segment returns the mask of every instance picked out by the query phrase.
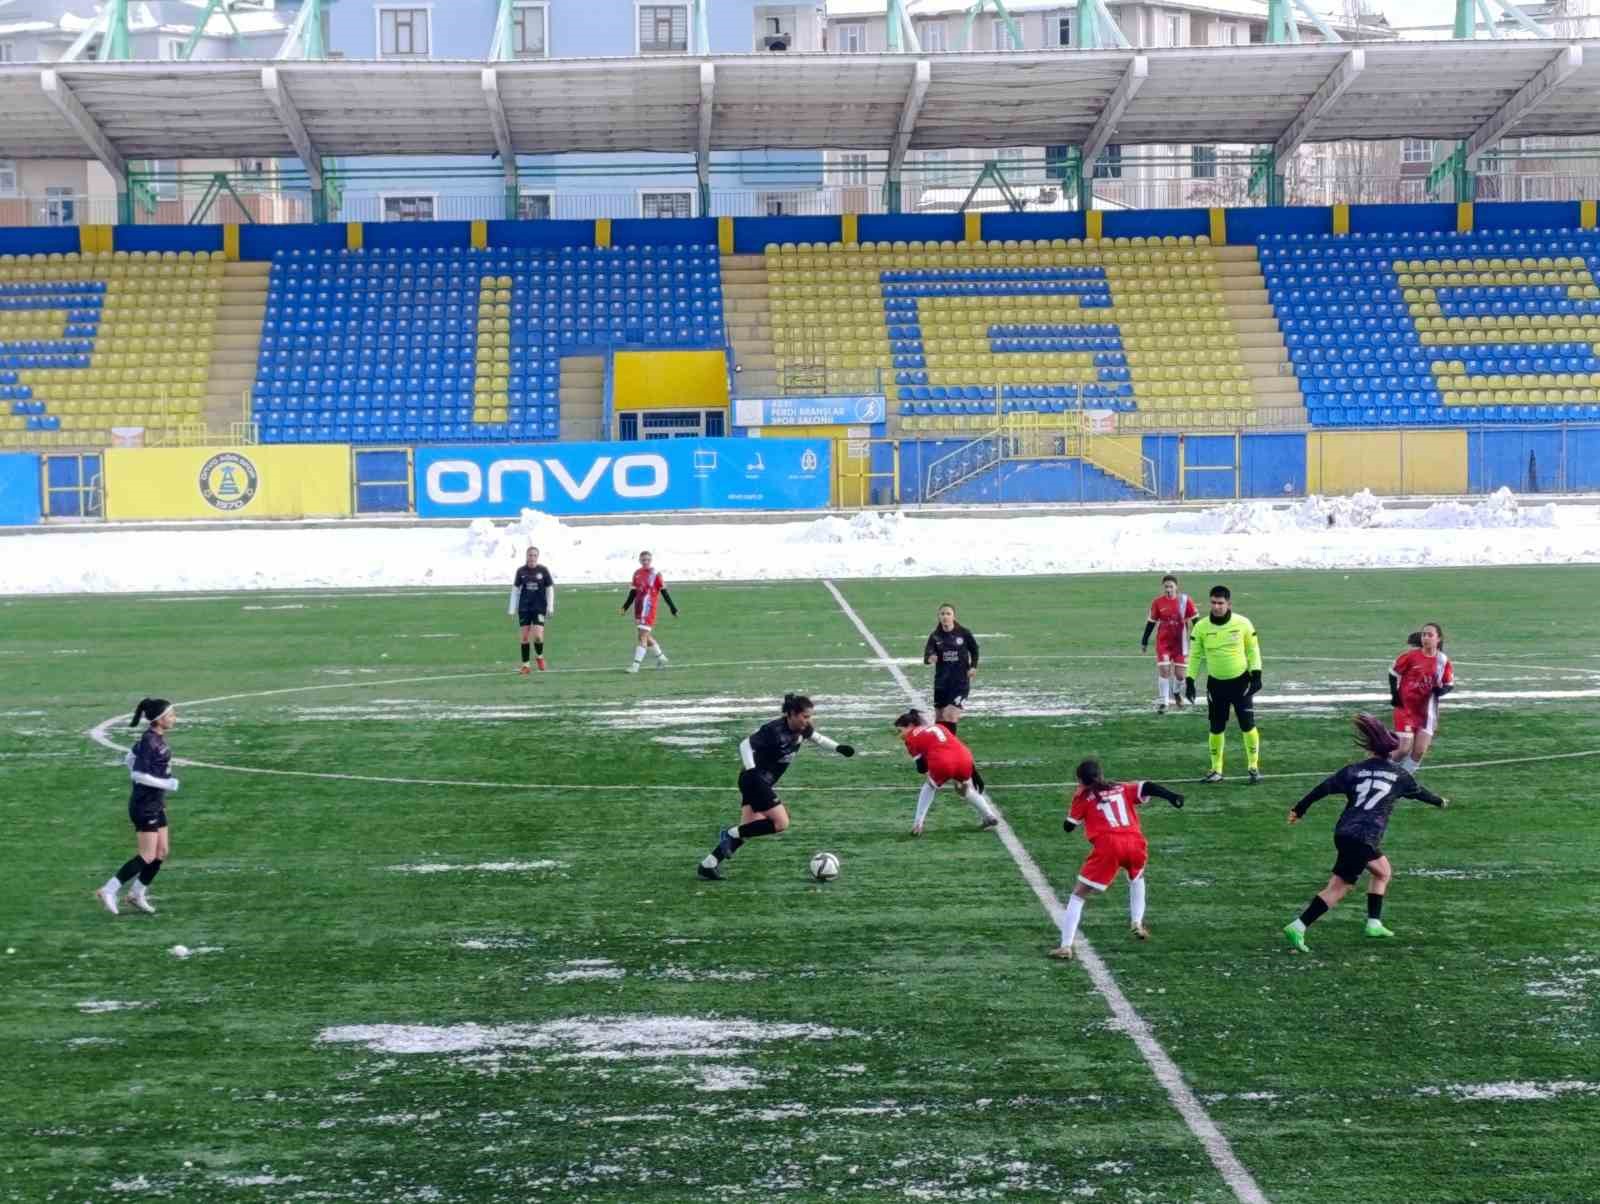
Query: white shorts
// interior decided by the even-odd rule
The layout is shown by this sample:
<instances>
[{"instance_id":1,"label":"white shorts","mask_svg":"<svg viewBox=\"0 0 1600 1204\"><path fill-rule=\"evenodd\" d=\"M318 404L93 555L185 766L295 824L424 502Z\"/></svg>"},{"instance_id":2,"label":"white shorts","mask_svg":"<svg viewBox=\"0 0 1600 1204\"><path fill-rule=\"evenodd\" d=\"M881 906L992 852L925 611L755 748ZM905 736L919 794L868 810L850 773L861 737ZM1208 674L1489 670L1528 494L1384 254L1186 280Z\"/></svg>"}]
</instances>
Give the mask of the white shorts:
<instances>
[{"instance_id":1,"label":"white shorts","mask_svg":"<svg viewBox=\"0 0 1600 1204\"><path fill-rule=\"evenodd\" d=\"M653 631L653 624L641 623L636 624L637 630L643 633L648 634Z\"/></svg>"}]
</instances>

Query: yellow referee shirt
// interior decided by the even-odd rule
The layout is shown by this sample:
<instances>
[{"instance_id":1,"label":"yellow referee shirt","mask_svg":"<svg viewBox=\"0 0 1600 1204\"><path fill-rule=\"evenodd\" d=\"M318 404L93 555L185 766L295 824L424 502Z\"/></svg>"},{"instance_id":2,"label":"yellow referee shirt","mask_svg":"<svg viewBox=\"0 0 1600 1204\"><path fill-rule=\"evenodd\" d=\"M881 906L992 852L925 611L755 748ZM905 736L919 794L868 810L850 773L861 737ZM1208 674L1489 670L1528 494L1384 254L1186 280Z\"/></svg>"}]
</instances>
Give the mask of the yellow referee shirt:
<instances>
[{"instance_id":1,"label":"yellow referee shirt","mask_svg":"<svg viewBox=\"0 0 1600 1204\"><path fill-rule=\"evenodd\" d=\"M1191 630L1191 649L1188 676L1198 679L1204 670L1217 679L1236 679L1251 671L1260 671L1262 665L1257 634L1250 619L1233 612L1225 622L1218 624L1203 615Z\"/></svg>"}]
</instances>

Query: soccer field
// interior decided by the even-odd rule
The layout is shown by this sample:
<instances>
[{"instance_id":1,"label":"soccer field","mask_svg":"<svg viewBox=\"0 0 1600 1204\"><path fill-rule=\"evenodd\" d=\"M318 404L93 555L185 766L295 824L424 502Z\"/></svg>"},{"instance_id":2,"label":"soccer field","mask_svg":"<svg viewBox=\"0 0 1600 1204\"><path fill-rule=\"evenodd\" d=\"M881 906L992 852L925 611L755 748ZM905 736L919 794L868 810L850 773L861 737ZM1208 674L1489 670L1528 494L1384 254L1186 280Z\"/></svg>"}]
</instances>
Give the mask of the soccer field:
<instances>
[{"instance_id":1,"label":"soccer field","mask_svg":"<svg viewBox=\"0 0 1600 1204\"><path fill-rule=\"evenodd\" d=\"M658 629L672 666L624 675L632 633L617 589L563 588L547 640L551 672L521 678L505 590L141 598L90 596L0 600L4 795L12 868L0 884L8 1071L0 1085L0 1200L419 1201L936 1200L1574 1202L1600 1199L1600 943L1595 936L1600 752L1600 622L1594 567L1229 575L1236 608L1260 630L1267 690L1258 701L1265 782L1246 787L1237 729L1229 730L1227 783L1206 787L1204 710L1156 716L1152 662L1137 646L1157 576L839 582L840 594L923 694L931 683L919 655L938 603L953 601L984 652L962 736L984 769L1012 846L946 791L919 841L908 836L918 781L890 725L907 694L823 582L672 587L683 615ZM1420 780L1454 801L1448 811L1402 802L1384 846L1397 871L1384 917L1398 940L1363 939L1363 887L1309 931L1312 957L1290 955L1280 930L1328 879L1337 797L1290 829L1284 814L1304 790L1354 756L1347 719L1360 708L1389 718L1383 675L1411 629L1442 622L1459 682ZM1057 928L1019 866L1034 862L1064 901L1088 846L1060 829L1071 766L1088 755L1118 778L1152 778L1187 792L1187 807L1146 806L1150 942L1129 939L1124 881L1088 905L1083 933L1136 1017L1119 1022L1085 964L1049 961ZM107 916L90 893L132 853L125 769L89 732L131 744L127 715L145 693L177 700L171 858L150 891L160 914ZM693 870L737 812L738 741L776 714L786 690L811 694L819 731L859 748L853 761L804 748L780 786L794 826L742 849L716 884ZM838 881L812 884L806 861L823 848L842 858Z\"/></svg>"}]
</instances>

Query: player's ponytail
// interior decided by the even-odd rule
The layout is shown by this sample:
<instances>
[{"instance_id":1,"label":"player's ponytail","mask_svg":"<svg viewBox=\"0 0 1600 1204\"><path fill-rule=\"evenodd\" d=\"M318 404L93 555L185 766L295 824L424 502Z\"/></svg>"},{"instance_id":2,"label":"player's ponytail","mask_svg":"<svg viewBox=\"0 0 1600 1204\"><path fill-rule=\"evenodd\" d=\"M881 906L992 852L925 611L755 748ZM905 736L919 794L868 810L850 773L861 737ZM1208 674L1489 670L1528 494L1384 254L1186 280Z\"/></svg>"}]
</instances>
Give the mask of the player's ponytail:
<instances>
[{"instance_id":1,"label":"player's ponytail","mask_svg":"<svg viewBox=\"0 0 1600 1204\"><path fill-rule=\"evenodd\" d=\"M170 709L171 703L165 699L147 697L140 700L130 721L129 727L137 726L141 719L153 721Z\"/></svg>"},{"instance_id":2,"label":"player's ponytail","mask_svg":"<svg viewBox=\"0 0 1600 1204\"><path fill-rule=\"evenodd\" d=\"M1421 648L1421 630L1409 633L1406 639L1407 646L1413 648Z\"/></svg>"},{"instance_id":3,"label":"player's ponytail","mask_svg":"<svg viewBox=\"0 0 1600 1204\"><path fill-rule=\"evenodd\" d=\"M1399 747L1399 741L1379 720L1369 714L1361 713L1354 716L1355 738L1357 744L1373 756L1387 758Z\"/></svg>"},{"instance_id":4,"label":"player's ponytail","mask_svg":"<svg viewBox=\"0 0 1600 1204\"><path fill-rule=\"evenodd\" d=\"M893 724L897 728L919 728L927 726L925 719L920 710L913 708L897 717Z\"/></svg>"},{"instance_id":5,"label":"player's ponytail","mask_svg":"<svg viewBox=\"0 0 1600 1204\"><path fill-rule=\"evenodd\" d=\"M782 710L783 715L794 715L814 710L814 705L811 699L805 695L793 693L786 693L783 699Z\"/></svg>"},{"instance_id":6,"label":"player's ponytail","mask_svg":"<svg viewBox=\"0 0 1600 1204\"><path fill-rule=\"evenodd\" d=\"M1100 763L1094 759L1088 759L1081 762L1076 766L1075 773L1078 782L1085 788L1091 791L1098 791L1112 788L1110 784L1105 781Z\"/></svg>"}]
</instances>

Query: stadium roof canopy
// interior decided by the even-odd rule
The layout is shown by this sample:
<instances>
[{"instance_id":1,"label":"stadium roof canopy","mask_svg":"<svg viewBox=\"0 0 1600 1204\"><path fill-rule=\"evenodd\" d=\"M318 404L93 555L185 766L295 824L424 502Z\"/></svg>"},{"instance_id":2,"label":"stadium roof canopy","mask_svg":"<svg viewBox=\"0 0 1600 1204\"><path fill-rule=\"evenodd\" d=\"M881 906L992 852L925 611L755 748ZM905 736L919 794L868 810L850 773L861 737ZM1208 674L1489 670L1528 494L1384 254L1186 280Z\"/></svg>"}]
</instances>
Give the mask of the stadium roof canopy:
<instances>
[{"instance_id":1,"label":"stadium roof canopy","mask_svg":"<svg viewBox=\"0 0 1600 1204\"><path fill-rule=\"evenodd\" d=\"M835 148L904 153L911 149L1074 144L1098 151L1104 144L1205 143L1277 144L1281 156L1303 141L1466 138L1474 156L1504 136L1600 134L1600 41L1484 41L1339 43L1176 49L931 54L763 55L488 62L115 62L0 66L0 158L98 158L117 169L129 160L259 156L467 155Z\"/></svg>"}]
</instances>

